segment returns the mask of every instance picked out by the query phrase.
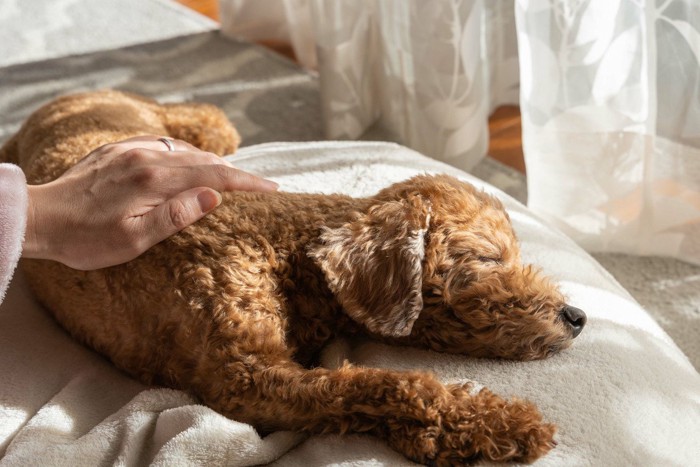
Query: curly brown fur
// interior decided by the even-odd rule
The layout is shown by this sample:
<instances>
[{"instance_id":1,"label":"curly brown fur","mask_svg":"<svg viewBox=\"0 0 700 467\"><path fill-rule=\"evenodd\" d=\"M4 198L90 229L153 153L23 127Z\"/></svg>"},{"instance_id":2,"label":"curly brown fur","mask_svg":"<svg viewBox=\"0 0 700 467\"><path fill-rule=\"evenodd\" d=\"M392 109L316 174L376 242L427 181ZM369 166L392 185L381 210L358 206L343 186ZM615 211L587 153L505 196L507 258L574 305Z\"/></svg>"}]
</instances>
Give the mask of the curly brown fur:
<instances>
[{"instance_id":1,"label":"curly brown fur","mask_svg":"<svg viewBox=\"0 0 700 467\"><path fill-rule=\"evenodd\" d=\"M477 356L522 359L543 358L570 345L575 333L561 314L566 302L556 287L532 267L521 265L518 245L505 210L497 200L449 176L419 176L391 186L370 198L287 193L229 193L216 211L127 264L96 271L77 271L52 261L24 260L24 267L37 295L66 329L141 381L187 390L219 412L264 430L300 430L312 433L368 433L385 439L392 447L415 461L440 465L456 465L480 459L532 461L553 447L554 426L544 422L534 405L517 399L506 400L485 390L472 394L467 387L442 385L432 374L345 366L335 370L307 367L328 340L337 335L363 333L385 341ZM0 153L0 157L20 163L31 184L53 180L96 146L146 133L183 138L206 150L222 153L235 150L238 135L220 111L210 106L184 104L167 106L112 90L61 98L37 111Z\"/></svg>"}]
</instances>

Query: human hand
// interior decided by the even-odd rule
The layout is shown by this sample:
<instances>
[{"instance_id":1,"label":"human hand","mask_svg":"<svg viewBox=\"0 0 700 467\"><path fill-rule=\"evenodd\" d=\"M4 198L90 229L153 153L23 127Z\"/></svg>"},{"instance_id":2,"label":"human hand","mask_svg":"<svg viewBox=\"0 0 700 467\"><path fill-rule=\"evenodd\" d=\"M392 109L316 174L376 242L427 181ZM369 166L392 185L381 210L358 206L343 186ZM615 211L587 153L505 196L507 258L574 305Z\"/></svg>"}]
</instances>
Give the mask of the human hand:
<instances>
[{"instance_id":1,"label":"human hand","mask_svg":"<svg viewBox=\"0 0 700 467\"><path fill-rule=\"evenodd\" d=\"M126 262L140 255L152 246L195 222L220 204L222 191L270 191L278 189L275 183L234 168L231 164L216 155L201 151L183 141L173 140L174 151L168 153L166 145L155 136L144 136L106 145L95 150L59 178L47 184L28 186L29 206L23 256L30 258L52 259L81 270L97 269Z\"/></svg>"}]
</instances>

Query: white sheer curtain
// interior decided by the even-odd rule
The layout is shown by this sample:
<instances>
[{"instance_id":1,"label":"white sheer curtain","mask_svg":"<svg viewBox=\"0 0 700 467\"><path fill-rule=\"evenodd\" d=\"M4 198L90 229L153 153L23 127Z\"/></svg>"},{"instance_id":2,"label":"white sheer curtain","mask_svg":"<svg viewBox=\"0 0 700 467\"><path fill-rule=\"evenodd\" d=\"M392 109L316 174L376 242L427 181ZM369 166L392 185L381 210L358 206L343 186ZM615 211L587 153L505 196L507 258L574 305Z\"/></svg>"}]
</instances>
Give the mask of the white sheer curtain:
<instances>
[{"instance_id":1,"label":"white sheer curtain","mask_svg":"<svg viewBox=\"0 0 700 467\"><path fill-rule=\"evenodd\" d=\"M517 13L522 83L521 100L530 207L554 222L590 250L665 255L700 263L700 3L696 0L605 0L556 2L517 0Z\"/></svg>"},{"instance_id":2,"label":"white sheer curtain","mask_svg":"<svg viewBox=\"0 0 700 467\"><path fill-rule=\"evenodd\" d=\"M488 143L487 117L494 106L505 102L518 103L517 41L512 0L398 1L388 0L221 0L222 30L226 33L251 39L276 38L286 36L303 64L319 70L326 131L329 138L359 138L370 128L388 137L435 158L467 170L484 157Z\"/></svg>"},{"instance_id":3,"label":"white sheer curtain","mask_svg":"<svg viewBox=\"0 0 700 467\"><path fill-rule=\"evenodd\" d=\"M590 250L669 255L700 263L700 1L690 0L220 0L224 32L255 39L276 37L290 41L302 63L320 72L325 124L328 138L359 138L371 127L430 156L467 170L484 157L488 143L487 118L492 108L503 103L521 103L530 206Z\"/></svg>"}]
</instances>

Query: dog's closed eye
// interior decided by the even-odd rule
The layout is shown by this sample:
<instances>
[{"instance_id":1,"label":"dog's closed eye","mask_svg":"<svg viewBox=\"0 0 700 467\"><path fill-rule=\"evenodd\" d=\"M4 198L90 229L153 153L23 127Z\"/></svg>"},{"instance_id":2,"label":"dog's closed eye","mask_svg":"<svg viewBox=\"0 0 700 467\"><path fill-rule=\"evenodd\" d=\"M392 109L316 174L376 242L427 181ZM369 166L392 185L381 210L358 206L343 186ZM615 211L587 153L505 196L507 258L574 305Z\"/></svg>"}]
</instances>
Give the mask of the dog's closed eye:
<instances>
[{"instance_id":1,"label":"dog's closed eye","mask_svg":"<svg viewBox=\"0 0 700 467\"><path fill-rule=\"evenodd\" d=\"M500 264L501 263L501 259L500 258L485 256L480 256L479 255L478 260L485 263L496 263Z\"/></svg>"}]
</instances>

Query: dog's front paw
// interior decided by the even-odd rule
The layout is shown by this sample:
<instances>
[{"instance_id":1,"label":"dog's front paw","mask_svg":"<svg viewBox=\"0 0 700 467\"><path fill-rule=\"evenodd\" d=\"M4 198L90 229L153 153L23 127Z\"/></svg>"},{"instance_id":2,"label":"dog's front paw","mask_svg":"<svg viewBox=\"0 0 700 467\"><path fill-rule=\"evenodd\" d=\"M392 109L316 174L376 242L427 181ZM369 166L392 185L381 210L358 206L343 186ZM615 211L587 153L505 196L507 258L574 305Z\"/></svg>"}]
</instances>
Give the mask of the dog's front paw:
<instances>
[{"instance_id":1,"label":"dog's front paw","mask_svg":"<svg viewBox=\"0 0 700 467\"><path fill-rule=\"evenodd\" d=\"M543 422L540 413L533 404L520 400L507 401L485 389L471 396L465 388L454 386L449 389L454 398L441 405L433 415L427 410L427 423L408 423L392 428L389 440L393 447L408 457L424 464L437 465L466 465L478 460L531 462L545 454L556 445L553 438L556 429L553 425Z\"/></svg>"},{"instance_id":2,"label":"dog's front paw","mask_svg":"<svg viewBox=\"0 0 700 467\"><path fill-rule=\"evenodd\" d=\"M449 412L444 416L443 425L446 438L461 440L468 435L471 455L494 461L508 461L531 462L545 454L555 446L554 436L556 429L554 425L543 422L542 417L535 405L527 401L515 399L506 400L484 388L475 395L470 395L465 388L452 386L451 392L460 403L457 409Z\"/></svg>"}]
</instances>

